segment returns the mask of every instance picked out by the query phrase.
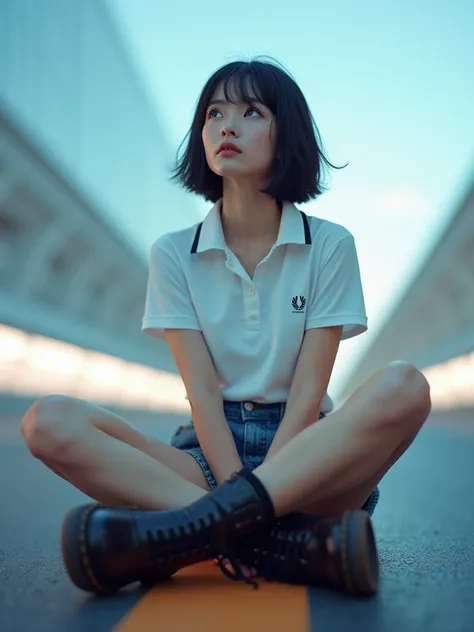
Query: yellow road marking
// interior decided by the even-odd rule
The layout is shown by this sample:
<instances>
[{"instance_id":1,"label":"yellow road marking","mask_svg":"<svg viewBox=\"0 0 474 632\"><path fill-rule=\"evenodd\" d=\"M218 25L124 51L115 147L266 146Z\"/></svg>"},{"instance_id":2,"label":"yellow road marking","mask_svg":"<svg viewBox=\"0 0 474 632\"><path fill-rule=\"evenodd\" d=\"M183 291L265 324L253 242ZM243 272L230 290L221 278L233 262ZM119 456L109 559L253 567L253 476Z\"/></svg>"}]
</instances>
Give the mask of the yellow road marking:
<instances>
[{"instance_id":1,"label":"yellow road marking","mask_svg":"<svg viewBox=\"0 0 474 632\"><path fill-rule=\"evenodd\" d=\"M170 582L156 585L145 596L114 629L114 632L264 632L306 632L310 631L308 595L306 587L288 585L275 582L269 583L262 580L257 591L242 582L233 582L225 577L218 567L214 566L213 562L205 562L184 569L175 575Z\"/></svg>"}]
</instances>

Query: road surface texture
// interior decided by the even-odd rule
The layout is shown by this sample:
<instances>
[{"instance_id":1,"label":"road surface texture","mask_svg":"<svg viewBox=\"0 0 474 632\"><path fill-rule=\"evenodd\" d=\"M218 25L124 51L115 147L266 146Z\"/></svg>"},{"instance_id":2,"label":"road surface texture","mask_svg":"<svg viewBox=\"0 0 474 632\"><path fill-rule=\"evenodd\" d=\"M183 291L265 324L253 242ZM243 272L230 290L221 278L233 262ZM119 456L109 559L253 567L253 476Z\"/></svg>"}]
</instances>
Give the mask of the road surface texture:
<instances>
[{"instance_id":1,"label":"road surface texture","mask_svg":"<svg viewBox=\"0 0 474 632\"><path fill-rule=\"evenodd\" d=\"M173 587L155 587L149 592L135 584L111 598L99 599L81 592L69 581L62 564L59 545L60 526L64 513L89 499L50 471L26 450L19 431L19 415L0 415L0 497L3 505L0 514L0 631L5 632L64 632L135 631L220 632L268 630L335 632L474 632L474 411L458 414L437 413L433 415L412 446L381 483L381 499L373 519L381 562L381 586L377 597L367 600L356 600L325 590L267 584L257 591L239 582L231 582L211 565L198 565L188 570ZM184 419L175 417L166 423L160 416L148 414L139 418L140 426L163 440L170 439L173 428Z\"/></svg>"}]
</instances>

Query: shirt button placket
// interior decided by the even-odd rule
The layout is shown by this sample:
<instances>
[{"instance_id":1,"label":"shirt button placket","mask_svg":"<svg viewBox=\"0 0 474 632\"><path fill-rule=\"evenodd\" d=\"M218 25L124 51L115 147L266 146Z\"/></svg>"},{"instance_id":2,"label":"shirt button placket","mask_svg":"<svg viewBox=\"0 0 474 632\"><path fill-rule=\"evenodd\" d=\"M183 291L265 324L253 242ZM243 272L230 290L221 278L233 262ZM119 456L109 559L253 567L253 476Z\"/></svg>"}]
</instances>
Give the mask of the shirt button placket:
<instances>
[{"instance_id":1,"label":"shirt button placket","mask_svg":"<svg viewBox=\"0 0 474 632\"><path fill-rule=\"evenodd\" d=\"M252 285L249 289L248 291L250 296L253 297L250 302L253 308L253 312L257 308L255 307L257 302L256 294L256 290L254 286ZM259 320L259 316L257 314L253 313L250 317L250 322L255 323Z\"/></svg>"}]
</instances>

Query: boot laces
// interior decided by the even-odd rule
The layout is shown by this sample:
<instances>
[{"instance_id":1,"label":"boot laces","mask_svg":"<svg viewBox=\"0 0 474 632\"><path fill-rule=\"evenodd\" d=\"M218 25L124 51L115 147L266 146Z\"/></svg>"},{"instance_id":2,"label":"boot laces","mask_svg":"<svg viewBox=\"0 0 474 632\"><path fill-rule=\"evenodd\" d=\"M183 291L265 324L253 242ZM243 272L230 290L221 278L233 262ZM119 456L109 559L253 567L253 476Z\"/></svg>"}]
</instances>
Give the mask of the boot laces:
<instances>
[{"instance_id":1,"label":"boot laces","mask_svg":"<svg viewBox=\"0 0 474 632\"><path fill-rule=\"evenodd\" d=\"M256 589L259 585L257 581L245 575L243 571L243 563L233 555L234 554L229 551L219 553L217 556L218 565L222 572L230 579L234 581L244 581L246 584L251 585ZM227 569L224 563L226 560L230 563L235 572L233 573Z\"/></svg>"},{"instance_id":2,"label":"boot laces","mask_svg":"<svg viewBox=\"0 0 474 632\"><path fill-rule=\"evenodd\" d=\"M260 576L268 580L297 581L301 573L301 567L307 564L306 556L308 543L313 537L312 531L305 529L282 529L278 522L270 532L262 532L249 537L231 547L217 551L212 546L210 534L216 519L213 513L208 513L206 519L202 517L186 524L164 529L146 530L150 553L150 562L157 567L166 559L174 558L178 570L180 566L180 559L188 557L193 550L198 554L204 547L209 549L208 559L217 559L219 567L226 577L234 581L242 581L256 588L260 585L256 580L245 575L242 567L255 568ZM226 560L230 563L234 572L227 569L224 563ZM192 543L192 551L190 549L190 539Z\"/></svg>"},{"instance_id":3,"label":"boot laces","mask_svg":"<svg viewBox=\"0 0 474 632\"><path fill-rule=\"evenodd\" d=\"M239 563L255 568L260 576L268 580L290 581L298 581L301 577L301 568L307 564L307 544L312 538L311 532L304 530L293 530L287 531L279 530L278 526L269 533L263 534L234 553Z\"/></svg>"},{"instance_id":4,"label":"boot laces","mask_svg":"<svg viewBox=\"0 0 474 632\"><path fill-rule=\"evenodd\" d=\"M180 566L179 561L181 557L186 557L190 555L189 544L189 538L194 542L193 551L198 553L205 547L209 547L209 558L217 559L219 567L228 578L237 581L241 580L257 589L259 583L244 575L242 567L229 550L223 550L217 551L210 546L208 527L215 522L215 514L209 513L206 520L199 518L196 524L190 521L185 525L165 529L147 530L146 534L150 553L150 561L153 566L158 566L166 559L174 558L178 569ZM225 559L231 563L235 573L231 573L224 565Z\"/></svg>"},{"instance_id":5,"label":"boot laces","mask_svg":"<svg viewBox=\"0 0 474 632\"><path fill-rule=\"evenodd\" d=\"M193 543L193 550L197 553L208 546L210 559L217 559L219 567L228 578L236 581L241 580L257 589L258 583L250 578L246 577L240 564L233 556L231 551L223 550L217 551L211 545L209 534L209 528L216 520L213 513L207 514L208 522L201 518L197 519L197 523L190 521L186 524L166 529L147 530L147 537L150 553L150 561L153 566L158 566L166 559L173 557L179 569L180 558L189 556L190 551L189 542L191 536ZM224 563L226 559L231 563L236 573L232 573L225 568Z\"/></svg>"},{"instance_id":6,"label":"boot laces","mask_svg":"<svg viewBox=\"0 0 474 632\"><path fill-rule=\"evenodd\" d=\"M147 530L146 535L150 553L150 563L154 566L158 566L165 560L174 559L179 567L180 558L184 557L188 557L191 552L199 553L204 548L210 548L210 534L212 530L210 528L215 522L215 516L211 513L207 513L206 519L202 516L194 521L189 521L185 524L163 529Z\"/></svg>"}]
</instances>

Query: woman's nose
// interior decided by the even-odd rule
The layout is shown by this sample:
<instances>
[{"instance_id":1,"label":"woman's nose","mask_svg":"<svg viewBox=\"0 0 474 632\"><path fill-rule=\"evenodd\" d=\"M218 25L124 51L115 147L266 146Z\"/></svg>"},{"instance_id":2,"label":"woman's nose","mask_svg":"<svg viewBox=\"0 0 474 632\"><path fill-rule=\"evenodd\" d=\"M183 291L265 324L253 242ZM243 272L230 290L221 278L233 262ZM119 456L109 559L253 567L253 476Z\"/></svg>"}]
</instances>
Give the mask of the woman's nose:
<instances>
[{"instance_id":1,"label":"woman's nose","mask_svg":"<svg viewBox=\"0 0 474 632\"><path fill-rule=\"evenodd\" d=\"M236 136L236 133L234 127L229 125L224 125L221 129L221 136L225 137L228 136Z\"/></svg>"}]
</instances>

